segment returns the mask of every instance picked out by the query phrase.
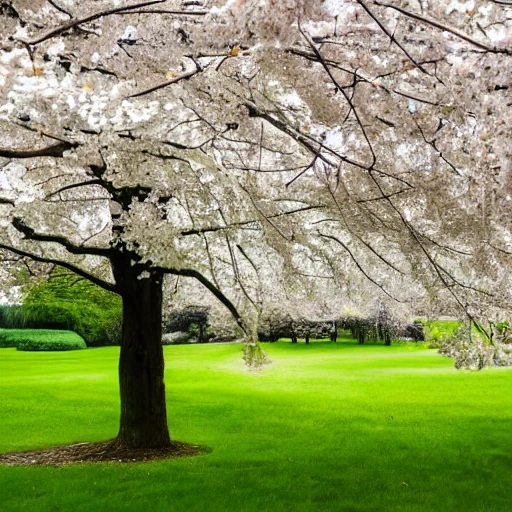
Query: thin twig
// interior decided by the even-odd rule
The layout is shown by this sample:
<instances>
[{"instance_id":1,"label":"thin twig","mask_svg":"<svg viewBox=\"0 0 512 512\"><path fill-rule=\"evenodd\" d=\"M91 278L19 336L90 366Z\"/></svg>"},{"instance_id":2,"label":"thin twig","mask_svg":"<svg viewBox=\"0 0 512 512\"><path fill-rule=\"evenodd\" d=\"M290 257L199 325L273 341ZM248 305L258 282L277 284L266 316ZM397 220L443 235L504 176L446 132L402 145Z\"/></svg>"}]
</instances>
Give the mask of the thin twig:
<instances>
[{"instance_id":1,"label":"thin twig","mask_svg":"<svg viewBox=\"0 0 512 512\"><path fill-rule=\"evenodd\" d=\"M373 11L372 11L364 0L356 0L363 8L372 19L376 22L379 27L390 39L407 57L413 64L416 67L424 73L428 74L425 68L422 67L410 54L405 48L394 36L384 25ZM378 2L375 2L379 5L383 5Z\"/></svg>"},{"instance_id":2,"label":"thin twig","mask_svg":"<svg viewBox=\"0 0 512 512\"><path fill-rule=\"evenodd\" d=\"M427 24L439 29L450 33L462 39L476 47L488 52L497 53L501 53L509 55L512 55L512 50L505 48L492 47L480 42L455 28L440 22L432 18L409 11L401 7L374 0L374 4L384 7L393 9L408 17Z\"/></svg>"},{"instance_id":3,"label":"thin twig","mask_svg":"<svg viewBox=\"0 0 512 512\"><path fill-rule=\"evenodd\" d=\"M68 16L72 19L73 17L72 13L67 9L63 7L53 0L48 0L48 1L55 9Z\"/></svg>"},{"instance_id":4,"label":"thin twig","mask_svg":"<svg viewBox=\"0 0 512 512\"><path fill-rule=\"evenodd\" d=\"M149 88L138 92L131 95L127 96L127 98L133 98L138 97L149 94L153 92L179 82L183 80L187 80L204 70L204 68L196 68L195 70L184 73L172 79Z\"/></svg>"},{"instance_id":5,"label":"thin twig","mask_svg":"<svg viewBox=\"0 0 512 512\"><path fill-rule=\"evenodd\" d=\"M131 5L117 8L100 11L85 17L77 19L73 19L53 29L39 37L30 41L22 41L25 43L31 45L37 45L79 25L85 23L107 16L119 13L125 11L129 11L152 5L166 2L168 0L152 0Z\"/></svg>"}]
</instances>

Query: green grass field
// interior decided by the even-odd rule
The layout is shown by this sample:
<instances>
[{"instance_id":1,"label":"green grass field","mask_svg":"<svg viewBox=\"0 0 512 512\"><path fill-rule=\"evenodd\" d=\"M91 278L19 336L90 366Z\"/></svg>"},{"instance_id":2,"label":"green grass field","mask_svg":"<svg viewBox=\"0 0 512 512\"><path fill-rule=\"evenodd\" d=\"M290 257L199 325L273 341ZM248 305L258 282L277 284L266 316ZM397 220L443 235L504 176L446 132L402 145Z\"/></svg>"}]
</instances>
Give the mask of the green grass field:
<instances>
[{"instance_id":1,"label":"green grass field","mask_svg":"<svg viewBox=\"0 0 512 512\"><path fill-rule=\"evenodd\" d=\"M210 447L211 453L189 458L130 464L88 464L59 467L0 467L0 511L24 511L148 511L152 512L269 511L510 511L512 491L512 369L487 369L480 372L456 371L451 360L411 343L392 346L320 343L307 345L282 342L264 346L273 363L258 374L244 369L240 345L165 346L169 422L173 439ZM73 352L30 353L7 348L0 350L0 451L40 448L69 443L102 440L115 436L118 422L117 347L107 347Z\"/></svg>"}]
</instances>

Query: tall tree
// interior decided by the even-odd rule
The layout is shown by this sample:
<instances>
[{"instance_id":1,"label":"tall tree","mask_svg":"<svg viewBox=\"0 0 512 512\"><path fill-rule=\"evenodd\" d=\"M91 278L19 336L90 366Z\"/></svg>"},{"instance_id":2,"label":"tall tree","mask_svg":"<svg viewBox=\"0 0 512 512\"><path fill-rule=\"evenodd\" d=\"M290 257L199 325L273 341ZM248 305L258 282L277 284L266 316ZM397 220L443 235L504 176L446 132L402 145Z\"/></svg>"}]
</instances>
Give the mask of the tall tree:
<instances>
[{"instance_id":1,"label":"tall tree","mask_svg":"<svg viewBox=\"0 0 512 512\"><path fill-rule=\"evenodd\" d=\"M170 443L166 415L161 338L162 285L165 274L196 279L229 309L248 337L247 360L257 360L256 321L266 301L303 291L311 283L333 280L345 284L357 272L381 294L400 300L412 299L419 286L436 291L440 284L470 318L491 305L490 288L499 289L502 302L509 296L510 220L509 167L511 55L510 44L511 8L503 1L459 2L385 2L374 0L203 1L153 0L143 2L11 0L0 4L0 169L1 249L22 257L61 265L122 297L124 321L120 357L121 422L116 444L131 447L164 447Z\"/></svg>"}]
</instances>

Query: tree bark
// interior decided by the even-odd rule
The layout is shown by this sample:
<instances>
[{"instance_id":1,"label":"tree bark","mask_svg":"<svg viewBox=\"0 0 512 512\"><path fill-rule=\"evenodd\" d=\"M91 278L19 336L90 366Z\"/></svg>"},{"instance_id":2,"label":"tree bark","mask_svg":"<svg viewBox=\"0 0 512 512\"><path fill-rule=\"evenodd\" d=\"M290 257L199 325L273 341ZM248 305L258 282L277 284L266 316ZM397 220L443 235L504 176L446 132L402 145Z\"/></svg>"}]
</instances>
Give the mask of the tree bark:
<instances>
[{"instance_id":1,"label":"tree bark","mask_svg":"<svg viewBox=\"0 0 512 512\"><path fill-rule=\"evenodd\" d=\"M205 326L201 321L198 326L199 331L198 336L198 342L201 343L206 343L205 330Z\"/></svg>"},{"instance_id":2,"label":"tree bark","mask_svg":"<svg viewBox=\"0 0 512 512\"><path fill-rule=\"evenodd\" d=\"M144 278L133 269L128 261L113 264L114 275L120 287L123 305L123 321L119 373L121 407L120 426L116 442L120 446L132 448L163 448L171 445L167 421L164 378L164 360L161 340L162 334L162 289L163 277L160 273L152 272Z\"/></svg>"},{"instance_id":3,"label":"tree bark","mask_svg":"<svg viewBox=\"0 0 512 512\"><path fill-rule=\"evenodd\" d=\"M338 327L336 322L333 322L333 328L331 332L331 341L333 342L337 342L338 332Z\"/></svg>"}]
</instances>

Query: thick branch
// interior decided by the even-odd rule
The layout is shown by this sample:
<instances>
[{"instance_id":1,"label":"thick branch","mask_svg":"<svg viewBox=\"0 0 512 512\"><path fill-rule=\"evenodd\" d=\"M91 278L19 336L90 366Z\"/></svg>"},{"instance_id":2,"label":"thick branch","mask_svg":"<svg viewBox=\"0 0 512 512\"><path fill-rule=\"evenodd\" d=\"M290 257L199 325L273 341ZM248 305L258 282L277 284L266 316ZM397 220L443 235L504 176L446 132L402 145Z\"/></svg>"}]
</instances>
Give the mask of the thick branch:
<instances>
[{"instance_id":1,"label":"thick branch","mask_svg":"<svg viewBox=\"0 0 512 512\"><path fill-rule=\"evenodd\" d=\"M41 157L63 157L64 152L77 147L78 143L66 141L61 141L54 144L43 148L33 149L22 149L0 148L0 157L18 159Z\"/></svg>"},{"instance_id":2,"label":"thick branch","mask_svg":"<svg viewBox=\"0 0 512 512\"><path fill-rule=\"evenodd\" d=\"M65 248L70 254L93 255L109 258L112 254L111 249L102 248L98 247L82 246L74 244L66 238L61 236L37 233L31 228L21 219L16 217L12 221L12 225L29 240L36 241L57 243Z\"/></svg>"},{"instance_id":3,"label":"thick branch","mask_svg":"<svg viewBox=\"0 0 512 512\"><path fill-rule=\"evenodd\" d=\"M84 278L106 290L116 293L119 293L116 285L95 276L68 262L52 258L43 257L32 253L3 244L0 244L0 249L8 251L23 257L29 258L38 262L55 264L65 268Z\"/></svg>"}]
</instances>

